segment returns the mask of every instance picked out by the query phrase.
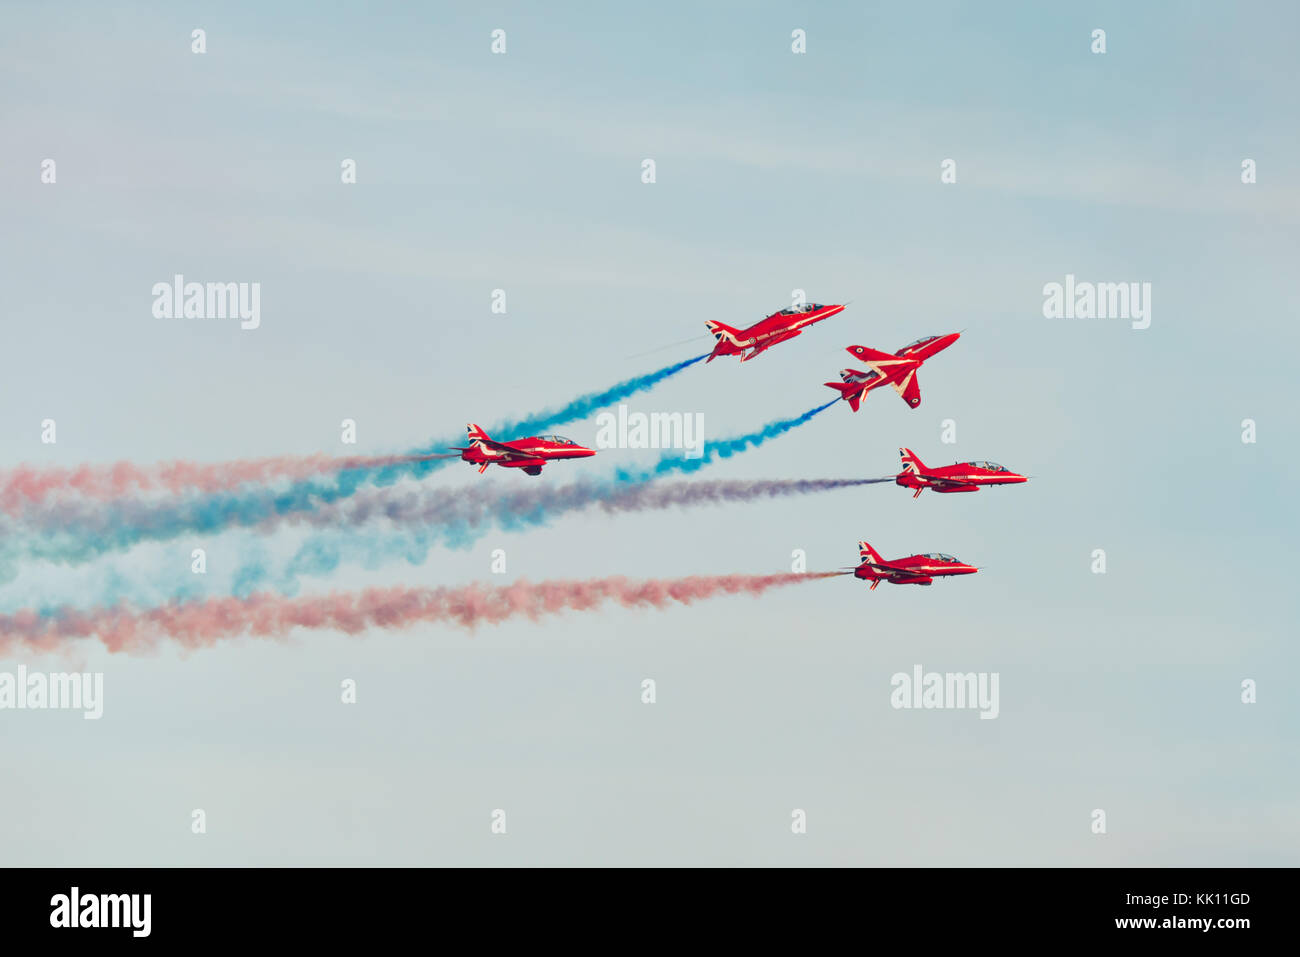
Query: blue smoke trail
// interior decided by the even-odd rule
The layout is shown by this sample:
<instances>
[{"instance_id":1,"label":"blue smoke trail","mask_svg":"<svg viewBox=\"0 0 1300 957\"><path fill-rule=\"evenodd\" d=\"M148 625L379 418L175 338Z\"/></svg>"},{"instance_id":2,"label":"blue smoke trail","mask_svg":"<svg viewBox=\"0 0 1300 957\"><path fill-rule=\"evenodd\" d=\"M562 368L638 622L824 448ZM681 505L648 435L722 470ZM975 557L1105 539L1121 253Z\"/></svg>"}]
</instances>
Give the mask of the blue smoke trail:
<instances>
[{"instance_id":1,"label":"blue smoke trail","mask_svg":"<svg viewBox=\"0 0 1300 957\"><path fill-rule=\"evenodd\" d=\"M498 485L492 481L454 489L373 490L350 502L302 517L311 526L329 531L306 538L288 564L274 560L259 538L250 538L242 550L243 560L226 575L218 574L200 588L197 576L185 575L177 586L174 557L160 557L150 572L129 581L115 567L77 574L59 588L62 597L52 599L44 588L34 592L31 585L0 590L0 614L33 607L37 609L112 605L124 600L141 607L227 592L242 599L267 587L286 595L298 595L301 576L324 577L346 563L373 569L396 560L419 566L437 544L460 550L477 542L493 527L511 532L544 526L567 513L595 509L611 515L711 505L742 504L894 482L894 475L878 478L730 480L660 480L643 483L621 483L611 478L578 480L568 484ZM382 520L386 528L362 535L347 532Z\"/></svg>"},{"instance_id":2,"label":"blue smoke trail","mask_svg":"<svg viewBox=\"0 0 1300 957\"><path fill-rule=\"evenodd\" d=\"M629 379L603 390L583 395L560 407L550 409L516 420L496 424L488 431L496 438L505 441L526 436L588 417L599 409L650 388L667 378L707 358L709 354L705 354L678 362L653 372ZM449 463L451 459L435 459L413 463L400 463L366 471L376 472L371 484L385 487L405 475L421 478ZM425 449L412 451L413 456L432 450L441 451L464 439L463 435L443 443L434 443Z\"/></svg>"},{"instance_id":3,"label":"blue smoke trail","mask_svg":"<svg viewBox=\"0 0 1300 957\"><path fill-rule=\"evenodd\" d=\"M264 554L249 555L235 572L231 590L240 597L269 586L284 594L296 594L302 576L322 577L344 564L355 564L371 570L397 560L420 566L436 545L457 549L469 548L493 526L509 532L544 525L560 513L596 504L612 511L723 501L745 501L754 497L804 493L881 480L742 481L666 486L651 484L655 478L673 472L694 472L720 458L728 458L800 426L839 400L833 399L798 416L772 422L752 432L706 444L704 456L697 459L664 456L654 468L640 473L618 469L612 479L586 481L558 487L530 487L502 496L490 488L442 490L425 501L385 501L378 507L362 499L349 505L350 512L336 515L317 512L300 519L317 526L341 524L353 526L380 518L411 525L401 530L359 535L352 531L330 531L308 538L281 570L273 569ZM166 530L179 521L196 522L203 516L193 513L183 517L162 514L155 508L126 522L128 528L148 531L156 521ZM246 513L237 509L221 512L222 527L234 517L236 525L257 525L268 503L245 498ZM87 560L105 549L95 548L102 537L80 541L77 560ZM69 540L63 539L56 549L61 555L41 553L37 557L68 561ZM40 540L31 546L42 552Z\"/></svg>"},{"instance_id":4,"label":"blue smoke trail","mask_svg":"<svg viewBox=\"0 0 1300 957\"><path fill-rule=\"evenodd\" d=\"M447 458L373 467L361 466L340 471L330 478L295 481L283 490L261 488L214 493L187 500L158 502L129 499L108 504L62 503L28 516L22 528L0 536L0 583L15 577L20 557L75 565L114 550L125 550L143 542L169 540L185 534L210 534L230 528L250 528L278 517L311 511L349 498L364 486L389 486L407 475L419 479L457 459ZM508 440L586 417L604 406L643 391L708 357L706 353L579 397L562 406L494 426L492 430ZM459 440L449 439L446 447Z\"/></svg>"},{"instance_id":5,"label":"blue smoke trail","mask_svg":"<svg viewBox=\"0 0 1300 957\"><path fill-rule=\"evenodd\" d=\"M553 489L533 488L487 502L472 490L462 493L454 503L435 505L422 514L404 514L399 510L389 510L390 518L424 523L401 531L361 536L354 533L334 532L317 535L304 542L279 576L268 574L264 568L249 569L245 574L250 591L268 584L284 593L295 593L301 576L325 577L345 563L372 569L396 560L421 565L438 544L453 549L469 548L493 525L507 532L543 525L562 512L592 504L630 508L636 503L684 504L691 501L740 500L756 495L795 494L879 480L717 483L694 494L688 486L660 494L652 480L671 472L695 472L714 461L743 452L802 425L837 402L837 398L792 418L774 421L750 433L706 444L702 458L690 459L665 455L653 469L640 472L618 469L612 482L581 482Z\"/></svg>"},{"instance_id":6,"label":"blue smoke trail","mask_svg":"<svg viewBox=\"0 0 1300 957\"><path fill-rule=\"evenodd\" d=\"M752 447L756 447L805 423L840 400L835 398L796 417L772 422L753 432L731 438L705 443L703 455L698 458L688 458L678 455L665 454L652 469L639 471L620 469L615 472L616 479L621 482L643 482L671 473L694 472L719 459L728 458Z\"/></svg>"},{"instance_id":7,"label":"blue smoke trail","mask_svg":"<svg viewBox=\"0 0 1300 957\"><path fill-rule=\"evenodd\" d=\"M545 411L516 421L499 424L495 428L505 436L521 437L564 423L586 418L598 410L627 397L650 388L659 382L707 358L708 352L653 372L630 379L604 390L582 396L559 408Z\"/></svg>"}]
</instances>

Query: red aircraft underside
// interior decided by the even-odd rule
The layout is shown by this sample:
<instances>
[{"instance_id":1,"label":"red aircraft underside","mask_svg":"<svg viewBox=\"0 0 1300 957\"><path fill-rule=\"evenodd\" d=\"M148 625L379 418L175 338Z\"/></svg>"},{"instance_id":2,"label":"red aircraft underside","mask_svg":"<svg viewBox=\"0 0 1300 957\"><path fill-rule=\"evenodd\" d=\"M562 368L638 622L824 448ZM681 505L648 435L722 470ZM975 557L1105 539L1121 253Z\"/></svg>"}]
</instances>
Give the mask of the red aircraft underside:
<instances>
[{"instance_id":1,"label":"red aircraft underside","mask_svg":"<svg viewBox=\"0 0 1300 957\"><path fill-rule=\"evenodd\" d=\"M454 451L460 451L462 460L478 466L480 475L492 464L508 468L520 468L529 475L539 475L544 465L551 461L592 456L596 451L578 445L571 440L557 435L535 436L504 442L493 441L478 425L470 423L467 427L469 446L464 448L454 447Z\"/></svg>"},{"instance_id":2,"label":"red aircraft underside","mask_svg":"<svg viewBox=\"0 0 1300 957\"><path fill-rule=\"evenodd\" d=\"M801 334L806 327L842 312L846 306L841 304L824 305L813 303L807 303L774 313L752 326L742 330L734 328L713 320L706 320L706 326L715 339L716 344L706 363L719 356L741 355L741 363L750 360L777 343L789 340Z\"/></svg>"},{"instance_id":3,"label":"red aircraft underside","mask_svg":"<svg viewBox=\"0 0 1300 957\"><path fill-rule=\"evenodd\" d=\"M870 367L869 373L847 368L840 372L842 382L828 382L823 384L838 391L854 412L858 410L861 402L870 391L886 385L892 386L910 407L915 408L920 404L920 388L916 373L926 360L951 345L961 336L958 332L942 336L931 336L920 339L906 346L895 355L861 346L849 346L846 350Z\"/></svg>"},{"instance_id":4,"label":"red aircraft underside","mask_svg":"<svg viewBox=\"0 0 1300 957\"><path fill-rule=\"evenodd\" d=\"M952 556L940 553L920 554L885 562L869 543L862 541L859 545L861 562L854 571L855 577L872 582L870 587L873 591L881 581L897 584L931 585L934 578L976 573L977 568L963 563Z\"/></svg>"},{"instance_id":5,"label":"red aircraft underside","mask_svg":"<svg viewBox=\"0 0 1300 957\"><path fill-rule=\"evenodd\" d=\"M915 490L914 498L919 497L922 491L928 488L941 493L977 491L980 487L988 485L1017 484L1027 481L1026 477L1010 471L998 464L986 461L974 461L939 467L927 467L909 448L899 448L904 469L895 477L897 485Z\"/></svg>"}]
</instances>

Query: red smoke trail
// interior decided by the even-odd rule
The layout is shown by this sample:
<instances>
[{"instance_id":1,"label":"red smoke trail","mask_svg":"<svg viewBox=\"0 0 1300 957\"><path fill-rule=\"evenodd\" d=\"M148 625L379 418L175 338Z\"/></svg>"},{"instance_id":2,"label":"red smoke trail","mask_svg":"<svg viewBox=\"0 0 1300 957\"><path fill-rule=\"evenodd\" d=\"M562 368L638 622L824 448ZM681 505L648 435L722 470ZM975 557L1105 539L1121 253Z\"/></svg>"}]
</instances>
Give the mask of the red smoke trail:
<instances>
[{"instance_id":1,"label":"red smoke trail","mask_svg":"<svg viewBox=\"0 0 1300 957\"><path fill-rule=\"evenodd\" d=\"M613 602L625 607L665 607L674 602L686 604L724 594L760 595L771 588L844 575L849 572L706 576L636 581L615 577L578 581L519 582L501 586L472 585L455 588L377 588L297 599L262 592L243 599L230 597L171 603L147 610L122 605L82 611L64 608L47 614L28 610L0 617L0 652L9 653L18 647L27 652L63 651L68 640L97 636L111 652L146 652L167 637L189 649L213 646L219 639L246 635L274 638L283 637L296 628L325 629L354 635L372 628L403 628L419 623L447 623L470 629L522 616L534 620L566 610L588 611Z\"/></svg>"},{"instance_id":2,"label":"red smoke trail","mask_svg":"<svg viewBox=\"0 0 1300 957\"><path fill-rule=\"evenodd\" d=\"M288 456L210 464L178 461L143 467L125 461L103 466L92 466L39 468L23 466L0 472L0 510L14 514L27 504L38 503L53 495L69 493L103 501L143 492L213 492L233 488L246 483L261 483L276 479L301 479L315 475L355 468L370 468L421 461L441 456L398 455L375 457L338 458L322 455Z\"/></svg>"}]
</instances>

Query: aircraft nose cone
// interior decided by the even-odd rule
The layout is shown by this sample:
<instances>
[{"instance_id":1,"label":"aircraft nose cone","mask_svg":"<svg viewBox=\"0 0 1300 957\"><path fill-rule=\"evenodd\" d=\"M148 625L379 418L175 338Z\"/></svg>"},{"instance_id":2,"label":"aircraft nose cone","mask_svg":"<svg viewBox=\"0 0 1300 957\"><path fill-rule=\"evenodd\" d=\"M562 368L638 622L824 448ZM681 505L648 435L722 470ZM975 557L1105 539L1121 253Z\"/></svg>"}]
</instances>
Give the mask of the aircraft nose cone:
<instances>
[{"instance_id":1,"label":"aircraft nose cone","mask_svg":"<svg viewBox=\"0 0 1300 957\"><path fill-rule=\"evenodd\" d=\"M972 566L965 564L961 564L959 567L959 574L971 574L975 573L979 570L976 566Z\"/></svg>"},{"instance_id":2,"label":"aircraft nose cone","mask_svg":"<svg viewBox=\"0 0 1300 957\"><path fill-rule=\"evenodd\" d=\"M1018 474L1012 475L1012 481L1017 484L1026 482L1028 481L1028 477Z\"/></svg>"},{"instance_id":3,"label":"aircraft nose cone","mask_svg":"<svg viewBox=\"0 0 1300 957\"><path fill-rule=\"evenodd\" d=\"M576 451L579 453L579 457L589 457L595 455L597 451L583 447L578 447Z\"/></svg>"}]
</instances>

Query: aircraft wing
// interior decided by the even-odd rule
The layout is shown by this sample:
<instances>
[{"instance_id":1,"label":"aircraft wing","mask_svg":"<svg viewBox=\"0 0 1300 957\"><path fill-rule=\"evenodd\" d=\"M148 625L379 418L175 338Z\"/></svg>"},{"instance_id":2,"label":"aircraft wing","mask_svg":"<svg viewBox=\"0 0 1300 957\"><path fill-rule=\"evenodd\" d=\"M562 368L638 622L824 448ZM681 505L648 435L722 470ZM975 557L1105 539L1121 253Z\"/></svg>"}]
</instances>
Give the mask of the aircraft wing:
<instances>
[{"instance_id":1,"label":"aircraft wing","mask_svg":"<svg viewBox=\"0 0 1300 957\"><path fill-rule=\"evenodd\" d=\"M901 361L904 361L903 357L863 346L850 346L846 349L858 359L877 368L880 363L887 365Z\"/></svg>"},{"instance_id":2,"label":"aircraft wing","mask_svg":"<svg viewBox=\"0 0 1300 957\"><path fill-rule=\"evenodd\" d=\"M769 339L756 346L752 347L752 351L743 359L747 360L754 357L774 345L780 342L785 341L801 334L803 330L797 329L795 330L790 330L782 334Z\"/></svg>"},{"instance_id":3,"label":"aircraft wing","mask_svg":"<svg viewBox=\"0 0 1300 957\"><path fill-rule=\"evenodd\" d=\"M524 452L511 446L496 441L491 439L478 439L479 442L495 451L503 454L511 458L519 458L530 459L538 457L533 453L529 452Z\"/></svg>"},{"instance_id":4,"label":"aircraft wing","mask_svg":"<svg viewBox=\"0 0 1300 957\"><path fill-rule=\"evenodd\" d=\"M925 577L921 574L911 569L898 566L890 565L886 563L875 563L868 561L864 561L858 567L866 566L879 573L895 576L912 577Z\"/></svg>"},{"instance_id":5,"label":"aircraft wing","mask_svg":"<svg viewBox=\"0 0 1300 957\"><path fill-rule=\"evenodd\" d=\"M916 407L920 402L920 389L915 370L911 370L901 381L892 383L893 387L909 406Z\"/></svg>"},{"instance_id":6,"label":"aircraft wing","mask_svg":"<svg viewBox=\"0 0 1300 957\"><path fill-rule=\"evenodd\" d=\"M919 477L934 485L940 485L957 487L968 486L975 487L976 483L963 479L961 480L929 475L924 473L917 473Z\"/></svg>"}]
</instances>

